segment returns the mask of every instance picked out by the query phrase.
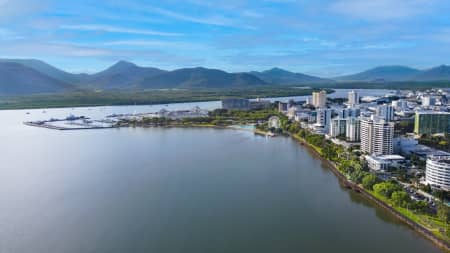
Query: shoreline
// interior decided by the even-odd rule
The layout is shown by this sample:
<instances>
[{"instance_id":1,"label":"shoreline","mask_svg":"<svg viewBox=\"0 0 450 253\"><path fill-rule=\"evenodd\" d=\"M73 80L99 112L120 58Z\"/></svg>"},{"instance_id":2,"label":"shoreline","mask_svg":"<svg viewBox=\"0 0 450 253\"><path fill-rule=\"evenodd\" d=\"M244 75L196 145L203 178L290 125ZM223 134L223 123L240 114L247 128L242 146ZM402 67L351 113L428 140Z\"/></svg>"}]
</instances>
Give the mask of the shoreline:
<instances>
[{"instance_id":1,"label":"shoreline","mask_svg":"<svg viewBox=\"0 0 450 253\"><path fill-rule=\"evenodd\" d=\"M8 96L4 97L0 96L0 101L1 103L3 98L6 102L6 104L0 103L0 111L5 110L26 110L43 109L74 108L93 107L116 106L136 106L134 105L143 106L161 105L170 104L191 103L210 102L220 102L222 98L229 97L229 96L217 94L213 97L210 97L205 99L199 98L195 98L195 96L191 96L190 98L169 100L171 99L163 100L158 100L146 102L140 102L136 103L136 101L132 100L124 102L119 102L109 101L101 103L89 102L84 104L82 103L70 103L64 104L63 102L59 102L62 104L54 103L55 104L49 103L46 107L42 104L34 104L32 103L28 105L24 102L25 103L19 103L15 106L12 102L10 106L9 103L5 100L13 98L20 98L23 96L14 96L10 97ZM283 98L305 96L310 96L312 93L298 92L293 92L290 94L270 95L266 94L241 96L243 98L252 100L258 98L268 99L273 98ZM347 88L324 88L325 90L329 90L326 94L331 94L336 92L336 90L343 89ZM367 89L370 90L379 90L377 89Z\"/></svg>"},{"instance_id":2,"label":"shoreline","mask_svg":"<svg viewBox=\"0 0 450 253\"><path fill-rule=\"evenodd\" d=\"M442 239L433 234L426 228L420 224L412 220L393 208L388 204L381 200L376 197L362 187L347 179L346 176L339 171L334 163L325 158L321 156L319 152L310 144L298 137L290 135L290 137L309 150L316 156L324 162L331 171L335 174L338 179L340 183L344 184L345 186L349 186L358 193L362 194L366 198L379 207L387 211L422 236L432 242L438 247L446 252L450 252L450 244Z\"/></svg>"},{"instance_id":3,"label":"shoreline","mask_svg":"<svg viewBox=\"0 0 450 253\"><path fill-rule=\"evenodd\" d=\"M308 143L299 137L289 134L287 137L291 138L299 144L312 152L312 154L326 164L328 169L334 174L342 185L352 190L361 195L374 204L388 212L409 227L414 231L426 239L430 240L437 247L446 252L450 252L450 244L432 233L427 228L407 217L392 207L369 192L359 185L347 179L345 175L341 173L333 162L321 156L314 146ZM231 126L199 125L187 125L185 126L152 126L152 127L175 128L205 128L237 130L249 131L245 129L235 128ZM254 135L267 136L269 132L257 129L252 130Z\"/></svg>"},{"instance_id":4,"label":"shoreline","mask_svg":"<svg viewBox=\"0 0 450 253\"><path fill-rule=\"evenodd\" d=\"M450 252L450 243L449 243L435 235L422 225L412 220L393 208L387 203L379 199L359 185L347 179L347 177L339 171L333 162L323 157L314 146L308 143L300 137L291 134L285 135L280 135L291 138L300 145L308 149L316 157L326 164L328 169L334 174L342 185L360 194L377 206L387 211L426 239L430 240L432 242L439 248L446 252ZM228 130L235 130L251 132L255 135L266 136L270 135L269 132L257 129L256 128L251 130L237 127L233 127L233 125L227 125L223 126L203 124L188 124L184 125L154 125L144 126L140 125L130 126L132 125L116 127L119 128L134 128L138 127L143 128L204 128Z\"/></svg>"}]
</instances>

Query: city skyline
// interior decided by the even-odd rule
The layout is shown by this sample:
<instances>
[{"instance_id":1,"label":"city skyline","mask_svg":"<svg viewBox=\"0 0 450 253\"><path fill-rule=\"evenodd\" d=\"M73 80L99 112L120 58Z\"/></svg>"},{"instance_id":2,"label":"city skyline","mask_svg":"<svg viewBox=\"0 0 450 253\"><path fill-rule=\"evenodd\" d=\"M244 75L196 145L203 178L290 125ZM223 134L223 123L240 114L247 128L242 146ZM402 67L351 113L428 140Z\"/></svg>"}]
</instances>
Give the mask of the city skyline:
<instances>
[{"instance_id":1,"label":"city skyline","mask_svg":"<svg viewBox=\"0 0 450 253\"><path fill-rule=\"evenodd\" d=\"M448 12L450 5L442 1L396 1L386 0L371 2L351 0L307 2L286 0L248 1L230 1L212 4L201 0L156 2L152 1L136 1L100 3L93 1L79 1L72 3L58 1L2 0L0 4L0 53L2 58L37 58L72 72L96 72L119 60L128 60L140 65L171 69L200 66L223 69L232 72L267 69L277 67L308 74L330 77L353 73L381 65L406 65L422 69L448 63L450 37Z\"/></svg>"}]
</instances>

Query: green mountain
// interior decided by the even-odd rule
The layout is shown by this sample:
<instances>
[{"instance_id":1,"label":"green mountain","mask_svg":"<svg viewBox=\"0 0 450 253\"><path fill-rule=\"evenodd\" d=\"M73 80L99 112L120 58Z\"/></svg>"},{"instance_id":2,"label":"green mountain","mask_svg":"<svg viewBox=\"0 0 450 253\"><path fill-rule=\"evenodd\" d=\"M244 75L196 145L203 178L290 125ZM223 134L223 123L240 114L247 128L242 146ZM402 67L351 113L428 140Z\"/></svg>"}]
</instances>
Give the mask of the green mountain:
<instances>
[{"instance_id":1,"label":"green mountain","mask_svg":"<svg viewBox=\"0 0 450 253\"><path fill-rule=\"evenodd\" d=\"M76 86L53 78L36 70L18 63L10 62L0 62L0 95L21 95L37 93L47 93L62 92L77 89Z\"/></svg>"},{"instance_id":2,"label":"green mountain","mask_svg":"<svg viewBox=\"0 0 450 253\"><path fill-rule=\"evenodd\" d=\"M292 72L279 68L273 68L268 70L260 72L255 71L249 72L251 74L255 76L268 83L275 84L286 84L290 85L295 84L316 83L321 82L332 81L325 79L321 78L300 73L296 73Z\"/></svg>"},{"instance_id":3,"label":"green mountain","mask_svg":"<svg viewBox=\"0 0 450 253\"><path fill-rule=\"evenodd\" d=\"M361 81L365 82L382 81L402 81L411 80L418 74L422 72L416 69L404 66L380 66L356 74L338 77L334 78L335 80L342 81Z\"/></svg>"},{"instance_id":4,"label":"green mountain","mask_svg":"<svg viewBox=\"0 0 450 253\"><path fill-rule=\"evenodd\" d=\"M450 80L450 66L446 65L443 65L436 67L426 70L425 70L414 76L414 81L446 81Z\"/></svg>"},{"instance_id":5,"label":"green mountain","mask_svg":"<svg viewBox=\"0 0 450 253\"><path fill-rule=\"evenodd\" d=\"M140 83L146 78L149 78L161 74L165 73L166 71L160 69L147 67L140 67L130 62L124 61L120 61L105 70L89 76L83 80L82 84L87 87L105 89L124 89L139 88Z\"/></svg>"},{"instance_id":6,"label":"green mountain","mask_svg":"<svg viewBox=\"0 0 450 253\"><path fill-rule=\"evenodd\" d=\"M120 61L103 71L93 74L75 74L64 71L39 60L29 59L0 59L0 95L24 95L42 93L62 92L79 89L102 90L111 90L116 89L131 90L178 88L224 88L249 87L269 85L294 85L298 84L309 85L335 85L346 82L363 83L372 83L372 88L378 82L425 82L450 81L450 66L444 65L425 70L419 70L404 66L382 66L367 70L356 74L338 77L333 79L328 79L287 71L279 68L275 68L260 72L229 73L221 70L200 67L194 68L186 68L169 71L148 67L142 67L128 61ZM334 84L335 80L340 83Z\"/></svg>"},{"instance_id":7,"label":"green mountain","mask_svg":"<svg viewBox=\"0 0 450 253\"><path fill-rule=\"evenodd\" d=\"M82 82L88 75L86 74L75 74L64 71L42 61L34 59L0 59L0 62L6 62L17 63L35 70L43 74L60 81L74 84Z\"/></svg>"},{"instance_id":8,"label":"green mountain","mask_svg":"<svg viewBox=\"0 0 450 253\"><path fill-rule=\"evenodd\" d=\"M201 66L196 68L187 68L171 71L147 78L142 82L140 83L140 87L145 88L214 88L237 87L242 87L267 85L267 83L252 75L247 73L228 73L222 70L202 68Z\"/></svg>"}]
</instances>

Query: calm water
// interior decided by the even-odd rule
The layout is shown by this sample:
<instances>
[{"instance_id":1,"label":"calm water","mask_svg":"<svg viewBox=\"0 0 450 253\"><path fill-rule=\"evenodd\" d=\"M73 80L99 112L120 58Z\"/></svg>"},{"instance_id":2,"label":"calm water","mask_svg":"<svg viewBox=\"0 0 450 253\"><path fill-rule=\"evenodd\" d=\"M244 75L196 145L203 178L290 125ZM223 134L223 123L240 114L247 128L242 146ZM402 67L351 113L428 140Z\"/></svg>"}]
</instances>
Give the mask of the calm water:
<instances>
[{"instance_id":1,"label":"calm water","mask_svg":"<svg viewBox=\"0 0 450 253\"><path fill-rule=\"evenodd\" d=\"M357 194L340 186L335 176L305 149L288 138L265 139L244 131L202 129L150 129L132 128L78 131L57 131L24 126L20 122L32 119L65 116L69 113L97 116L114 112L135 110L137 107L105 107L101 108L53 109L44 114L39 110L32 110L30 116L23 111L0 111L0 253L11 253L148 252L164 253L239 252L391 252L428 253L441 252L429 242L382 210L377 208ZM189 108L192 104L177 104L168 107ZM200 105L214 107L216 102L208 102ZM160 106L138 108L157 110Z\"/></svg>"}]
</instances>

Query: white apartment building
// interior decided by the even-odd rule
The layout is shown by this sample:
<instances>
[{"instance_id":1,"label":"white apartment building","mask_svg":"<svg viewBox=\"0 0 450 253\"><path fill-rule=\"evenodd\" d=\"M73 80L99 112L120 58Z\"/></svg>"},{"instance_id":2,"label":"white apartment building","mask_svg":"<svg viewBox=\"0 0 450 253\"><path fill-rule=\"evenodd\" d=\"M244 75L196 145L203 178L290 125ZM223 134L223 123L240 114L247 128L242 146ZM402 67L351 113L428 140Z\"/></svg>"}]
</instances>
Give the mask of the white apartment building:
<instances>
[{"instance_id":1,"label":"white apartment building","mask_svg":"<svg viewBox=\"0 0 450 253\"><path fill-rule=\"evenodd\" d=\"M331 120L329 135L334 138L335 137L342 136L346 136L346 127L347 119L340 118L336 118Z\"/></svg>"},{"instance_id":2,"label":"white apartment building","mask_svg":"<svg viewBox=\"0 0 450 253\"><path fill-rule=\"evenodd\" d=\"M354 142L359 142L360 140L360 119L356 118L348 118L346 124L346 135L347 141Z\"/></svg>"},{"instance_id":3,"label":"white apartment building","mask_svg":"<svg viewBox=\"0 0 450 253\"><path fill-rule=\"evenodd\" d=\"M422 104L422 106L426 107L433 106L435 105L436 101L436 99L434 97L430 96L423 96L421 100Z\"/></svg>"},{"instance_id":4,"label":"white apartment building","mask_svg":"<svg viewBox=\"0 0 450 253\"><path fill-rule=\"evenodd\" d=\"M317 108L322 108L326 107L327 95L326 91L323 90L318 92L313 92L312 97L312 105Z\"/></svg>"},{"instance_id":5,"label":"white apartment building","mask_svg":"<svg viewBox=\"0 0 450 253\"><path fill-rule=\"evenodd\" d=\"M349 106L353 106L359 104L359 95L356 91L352 90L353 91L348 92L348 104Z\"/></svg>"},{"instance_id":6,"label":"white apartment building","mask_svg":"<svg viewBox=\"0 0 450 253\"><path fill-rule=\"evenodd\" d=\"M340 109L335 109L336 114L337 112L337 117L340 118L348 118L361 116L360 115L361 110L358 108L338 108Z\"/></svg>"},{"instance_id":7,"label":"white apartment building","mask_svg":"<svg viewBox=\"0 0 450 253\"><path fill-rule=\"evenodd\" d=\"M396 110L403 111L408 109L408 104L406 100L395 100L397 101L392 101L392 105Z\"/></svg>"},{"instance_id":8,"label":"white apartment building","mask_svg":"<svg viewBox=\"0 0 450 253\"><path fill-rule=\"evenodd\" d=\"M317 112L316 119L316 125L321 127L328 130L331 122L332 110L330 109L319 108L316 112Z\"/></svg>"},{"instance_id":9,"label":"white apartment building","mask_svg":"<svg viewBox=\"0 0 450 253\"><path fill-rule=\"evenodd\" d=\"M389 105L381 105L377 107L376 108L376 116L386 121L393 121L394 119L394 110L393 106Z\"/></svg>"},{"instance_id":10,"label":"white apartment building","mask_svg":"<svg viewBox=\"0 0 450 253\"><path fill-rule=\"evenodd\" d=\"M426 163L425 183L429 184L433 187L438 187L449 192L450 188L450 155L445 156L429 156Z\"/></svg>"},{"instance_id":11,"label":"white apartment building","mask_svg":"<svg viewBox=\"0 0 450 253\"><path fill-rule=\"evenodd\" d=\"M370 154L381 155L388 155L393 153L393 145L394 127L394 123L390 122L380 119L372 117L373 118L365 118L361 119L361 131L360 135L361 141L361 150L366 153Z\"/></svg>"}]
</instances>

